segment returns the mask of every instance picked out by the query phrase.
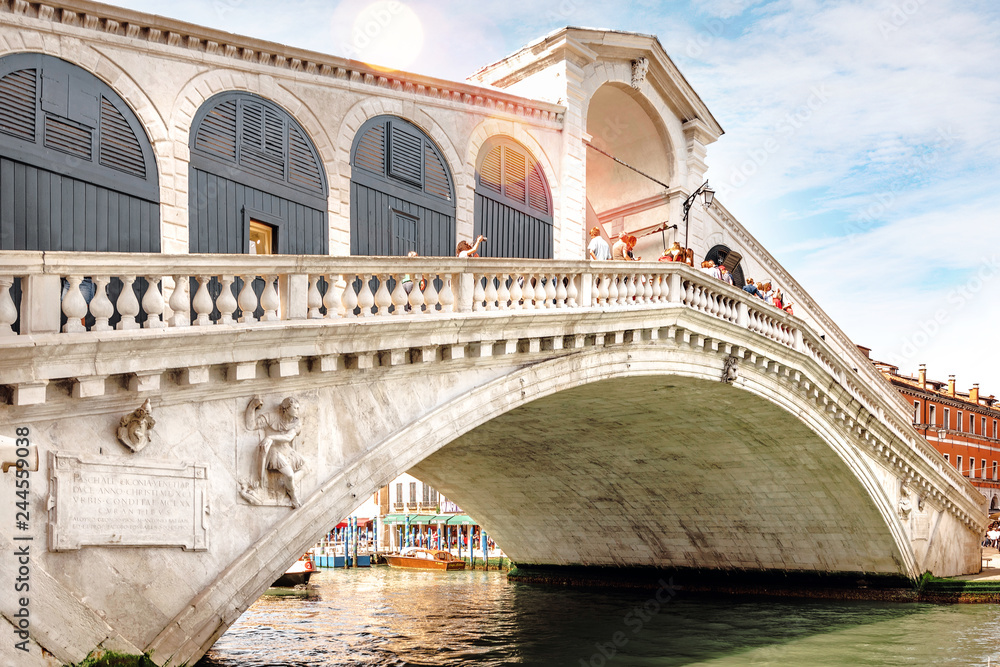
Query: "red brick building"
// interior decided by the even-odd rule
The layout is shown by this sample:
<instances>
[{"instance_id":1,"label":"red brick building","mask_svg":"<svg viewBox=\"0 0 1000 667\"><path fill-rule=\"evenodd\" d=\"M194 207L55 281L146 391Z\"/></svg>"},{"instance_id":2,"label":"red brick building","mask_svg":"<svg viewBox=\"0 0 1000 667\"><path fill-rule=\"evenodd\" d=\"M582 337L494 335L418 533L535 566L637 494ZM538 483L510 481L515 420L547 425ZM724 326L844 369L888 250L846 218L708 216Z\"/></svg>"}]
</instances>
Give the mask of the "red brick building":
<instances>
[{"instance_id":1,"label":"red brick building","mask_svg":"<svg viewBox=\"0 0 1000 667\"><path fill-rule=\"evenodd\" d=\"M1000 412L1000 402L993 395L982 396L977 383L967 392L956 391L955 375L950 375L947 382L928 379L925 365L921 364L917 377L900 374L898 367L888 363L872 360L874 364L913 407L913 422L916 429L988 499L991 512L1000 509ZM870 358L870 349L859 345L860 350Z\"/></svg>"}]
</instances>

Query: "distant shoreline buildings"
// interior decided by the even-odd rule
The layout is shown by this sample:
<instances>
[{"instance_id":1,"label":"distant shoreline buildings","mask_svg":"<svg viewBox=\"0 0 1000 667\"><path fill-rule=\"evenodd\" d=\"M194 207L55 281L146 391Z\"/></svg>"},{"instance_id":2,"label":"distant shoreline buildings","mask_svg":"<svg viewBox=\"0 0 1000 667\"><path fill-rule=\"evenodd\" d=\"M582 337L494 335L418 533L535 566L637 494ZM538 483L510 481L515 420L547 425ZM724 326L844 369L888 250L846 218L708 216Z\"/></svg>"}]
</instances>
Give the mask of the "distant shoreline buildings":
<instances>
[{"instance_id":1,"label":"distant shoreline buildings","mask_svg":"<svg viewBox=\"0 0 1000 667\"><path fill-rule=\"evenodd\" d=\"M955 375L949 375L946 382L927 378L926 365L920 364L917 376L901 375L898 367L889 363L871 359L870 349L859 345L859 349L913 407L913 424L916 430L987 498L990 513L1000 511L1000 401L993 395L983 396L977 383L967 392L957 391Z\"/></svg>"}]
</instances>

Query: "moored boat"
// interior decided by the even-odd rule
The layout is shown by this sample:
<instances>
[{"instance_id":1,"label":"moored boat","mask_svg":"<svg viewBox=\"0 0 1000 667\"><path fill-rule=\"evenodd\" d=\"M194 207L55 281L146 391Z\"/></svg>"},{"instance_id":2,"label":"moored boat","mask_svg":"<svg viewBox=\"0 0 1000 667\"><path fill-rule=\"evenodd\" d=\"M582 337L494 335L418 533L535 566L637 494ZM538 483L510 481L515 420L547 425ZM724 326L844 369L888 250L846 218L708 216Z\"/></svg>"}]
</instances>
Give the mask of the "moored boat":
<instances>
[{"instance_id":1,"label":"moored boat","mask_svg":"<svg viewBox=\"0 0 1000 667\"><path fill-rule=\"evenodd\" d=\"M465 569L465 562L457 558L447 551L412 547L407 547L397 554L385 554L384 558L391 567L430 569L443 570L460 570Z\"/></svg>"},{"instance_id":2,"label":"moored boat","mask_svg":"<svg viewBox=\"0 0 1000 667\"><path fill-rule=\"evenodd\" d=\"M292 587L302 584L308 584L309 579L316 570L311 555L307 553L301 557L280 577L272 584L272 587Z\"/></svg>"}]
</instances>

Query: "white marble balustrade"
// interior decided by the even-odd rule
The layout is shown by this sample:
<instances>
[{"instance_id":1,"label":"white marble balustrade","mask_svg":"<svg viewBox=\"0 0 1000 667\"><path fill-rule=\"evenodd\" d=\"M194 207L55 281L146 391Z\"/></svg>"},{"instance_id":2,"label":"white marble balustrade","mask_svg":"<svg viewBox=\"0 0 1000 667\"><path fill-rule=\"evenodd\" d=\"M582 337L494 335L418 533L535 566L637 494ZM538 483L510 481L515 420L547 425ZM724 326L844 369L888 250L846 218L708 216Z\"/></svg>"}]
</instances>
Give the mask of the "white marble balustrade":
<instances>
[{"instance_id":1,"label":"white marble balustrade","mask_svg":"<svg viewBox=\"0 0 1000 667\"><path fill-rule=\"evenodd\" d=\"M430 317L494 311L534 312L584 308L601 309L687 307L740 326L792 348L807 351L795 319L730 286L681 264L449 258L197 255L0 252L0 336L14 336L12 325L20 318L20 334L100 332L194 326L267 326L291 320L345 320L386 317ZM12 286L20 278L21 298L14 303Z\"/></svg>"}]
</instances>

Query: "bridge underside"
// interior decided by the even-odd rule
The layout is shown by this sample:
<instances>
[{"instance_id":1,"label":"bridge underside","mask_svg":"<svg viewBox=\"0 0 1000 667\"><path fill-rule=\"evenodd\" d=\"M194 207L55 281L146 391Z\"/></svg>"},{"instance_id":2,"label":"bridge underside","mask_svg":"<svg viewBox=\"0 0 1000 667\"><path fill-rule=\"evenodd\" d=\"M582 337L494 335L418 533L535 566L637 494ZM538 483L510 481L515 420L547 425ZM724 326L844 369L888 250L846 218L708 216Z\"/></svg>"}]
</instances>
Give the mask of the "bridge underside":
<instances>
[{"instance_id":1,"label":"bridge underside","mask_svg":"<svg viewBox=\"0 0 1000 667\"><path fill-rule=\"evenodd\" d=\"M801 571L905 573L900 554L884 518L857 476L828 444L790 412L760 397L725 384L675 376L654 376L608 380L563 391L517 408L474 429L418 464L412 472L455 500L480 521L517 564L528 565L652 566Z\"/></svg>"}]
</instances>

